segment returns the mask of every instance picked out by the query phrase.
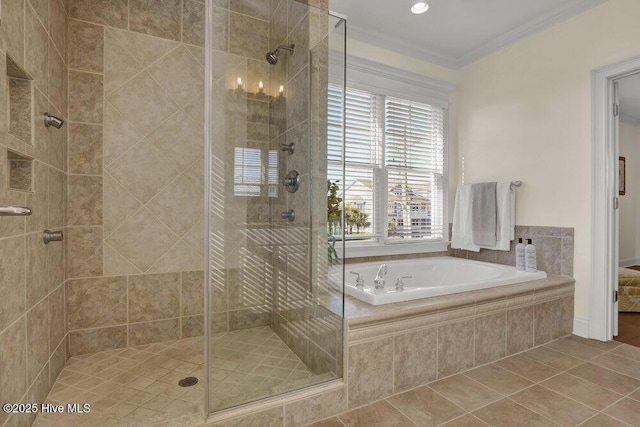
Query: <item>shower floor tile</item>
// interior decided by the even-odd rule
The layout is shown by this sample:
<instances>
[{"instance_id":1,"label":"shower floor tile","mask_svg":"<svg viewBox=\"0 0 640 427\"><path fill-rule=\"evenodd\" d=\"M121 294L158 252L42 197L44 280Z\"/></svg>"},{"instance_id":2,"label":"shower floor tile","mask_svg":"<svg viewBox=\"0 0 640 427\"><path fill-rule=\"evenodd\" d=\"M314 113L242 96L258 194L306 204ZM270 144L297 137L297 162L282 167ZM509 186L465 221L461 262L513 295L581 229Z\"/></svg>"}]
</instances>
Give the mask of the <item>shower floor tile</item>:
<instances>
[{"instance_id":1,"label":"shower floor tile","mask_svg":"<svg viewBox=\"0 0 640 427\"><path fill-rule=\"evenodd\" d=\"M68 403L91 404L91 412L83 414L39 413L33 427L131 426L152 425L170 422L183 427L203 425L204 368L203 336L173 341L88 354L70 358L52 388L45 402L63 406ZM277 393L281 393L330 379L324 375L314 375L268 326L212 335L211 341L211 380L212 410L235 406ZM195 376L200 381L192 387L179 387L178 381L189 376Z\"/></svg>"}]
</instances>

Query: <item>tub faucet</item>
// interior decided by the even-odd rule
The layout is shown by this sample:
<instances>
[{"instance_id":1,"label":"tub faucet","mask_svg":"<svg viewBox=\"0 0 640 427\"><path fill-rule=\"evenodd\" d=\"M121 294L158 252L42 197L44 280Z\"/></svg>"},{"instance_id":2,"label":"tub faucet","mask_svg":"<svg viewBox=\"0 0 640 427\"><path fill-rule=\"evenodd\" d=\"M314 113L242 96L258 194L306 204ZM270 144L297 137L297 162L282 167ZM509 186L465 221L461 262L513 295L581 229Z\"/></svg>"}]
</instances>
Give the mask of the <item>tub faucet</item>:
<instances>
[{"instance_id":1,"label":"tub faucet","mask_svg":"<svg viewBox=\"0 0 640 427\"><path fill-rule=\"evenodd\" d=\"M387 270L387 264L381 264L374 280L374 288L380 290L384 289L386 280Z\"/></svg>"}]
</instances>

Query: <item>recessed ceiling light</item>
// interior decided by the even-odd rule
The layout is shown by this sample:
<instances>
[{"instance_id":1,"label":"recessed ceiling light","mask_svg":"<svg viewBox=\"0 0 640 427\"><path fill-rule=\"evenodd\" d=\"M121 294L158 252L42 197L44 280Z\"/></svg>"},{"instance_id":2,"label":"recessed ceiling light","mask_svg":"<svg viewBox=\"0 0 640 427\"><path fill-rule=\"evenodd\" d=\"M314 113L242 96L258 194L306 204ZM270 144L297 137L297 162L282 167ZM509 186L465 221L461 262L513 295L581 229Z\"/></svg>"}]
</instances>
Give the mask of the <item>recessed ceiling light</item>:
<instances>
[{"instance_id":1,"label":"recessed ceiling light","mask_svg":"<svg viewBox=\"0 0 640 427\"><path fill-rule=\"evenodd\" d=\"M411 12L415 14L422 14L426 12L429 8L428 4L424 2L416 2L411 8Z\"/></svg>"}]
</instances>

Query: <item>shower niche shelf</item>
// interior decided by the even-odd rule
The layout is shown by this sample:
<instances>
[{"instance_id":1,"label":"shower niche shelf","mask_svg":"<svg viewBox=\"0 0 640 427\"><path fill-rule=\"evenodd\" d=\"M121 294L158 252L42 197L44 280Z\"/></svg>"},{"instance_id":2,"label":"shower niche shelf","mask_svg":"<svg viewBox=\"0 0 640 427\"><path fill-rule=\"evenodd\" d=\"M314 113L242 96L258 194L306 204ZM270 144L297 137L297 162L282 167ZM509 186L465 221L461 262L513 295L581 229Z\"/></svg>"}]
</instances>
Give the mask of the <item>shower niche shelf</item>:
<instances>
[{"instance_id":1,"label":"shower niche shelf","mask_svg":"<svg viewBox=\"0 0 640 427\"><path fill-rule=\"evenodd\" d=\"M18 153L9 150L7 151L8 171L8 187L10 190L14 190L26 192L33 192L33 159Z\"/></svg>"},{"instance_id":2,"label":"shower niche shelf","mask_svg":"<svg viewBox=\"0 0 640 427\"><path fill-rule=\"evenodd\" d=\"M9 124L9 133L21 141L33 145L33 128L32 123L33 107L32 78L7 55L6 60L7 86L7 90Z\"/></svg>"}]
</instances>

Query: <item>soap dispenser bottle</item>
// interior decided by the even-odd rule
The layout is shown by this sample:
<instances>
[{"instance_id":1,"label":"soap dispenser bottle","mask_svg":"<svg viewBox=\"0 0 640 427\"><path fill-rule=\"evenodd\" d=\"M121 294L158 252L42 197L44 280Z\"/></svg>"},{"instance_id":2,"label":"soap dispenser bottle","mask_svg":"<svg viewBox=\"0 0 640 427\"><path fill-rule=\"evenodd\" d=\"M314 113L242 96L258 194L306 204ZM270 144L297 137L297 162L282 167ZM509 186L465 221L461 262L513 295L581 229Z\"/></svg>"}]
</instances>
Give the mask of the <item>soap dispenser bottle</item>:
<instances>
[{"instance_id":1,"label":"soap dispenser bottle","mask_svg":"<svg viewBox=\"0 0 640 427\"><path fill-rule=\"evenodd\" d=\"M519 238L518 243L515 247L516 259L516 270L521 271L525 271L525 246L523 243L523 238Z\"/></svg>"},{"instance_id":2,"label":"soap dispenser bottle","mask_svg":"<svg viewBox=\"0 0 640 427\"><path fill-rule=\"evenodd\" d=\"M536 248L532 243L532 239L527 239L527 244L525 247L525 266L526 272L530 272L532 273L537 271Z\"/></svg>"}]
</instances>

